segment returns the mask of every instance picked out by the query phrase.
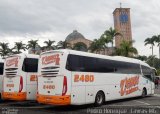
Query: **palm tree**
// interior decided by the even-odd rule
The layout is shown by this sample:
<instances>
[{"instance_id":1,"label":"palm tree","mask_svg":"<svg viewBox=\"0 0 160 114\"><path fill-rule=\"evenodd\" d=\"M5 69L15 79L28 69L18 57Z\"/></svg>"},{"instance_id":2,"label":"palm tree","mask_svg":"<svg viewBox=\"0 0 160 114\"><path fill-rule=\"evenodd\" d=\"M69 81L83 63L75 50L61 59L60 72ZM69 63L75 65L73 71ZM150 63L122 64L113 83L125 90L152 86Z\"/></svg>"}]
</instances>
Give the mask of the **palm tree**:
<instances>
[{"instance_id":1,"label":"palm tree","mask_svg":"<svg viewBox=\"0 0 160 114\"><path fill-rule=\"evenodd\" d=\"M96 53L101 51L102 50L106 49L104 47L104 43L106 43L102 40L104 39L94 39L94 40L91 44L89 48L91 51L92 52L96 52Z\"/></svg>"},{"instance_id":2,"label":"palm tree","mask_svg":"<svg viewBox=\"0 0 160 114\"><path fill-rule=\"evenodd\" d=\"M104 35L106 35L111 43L112 43L112 47L113 47L113 43L115 36L119 36L118 35L122 36L122 34L111 27L110 27L108 31L107 29L104 33Z\"/></svg>"},{"instance_id":3,"label":"palm tree","mask_svg":"<svg viewBox=\"0 0 160 114\"><path fill-rule=\"evenodd\" d=\"M70 43L69 43L65 41L59 41L57 44L57 48L59 49L63 49L70 48L71 49Z\"/></svg>"},{"instance_id":4,"label":"palm tree","mask_svg":"<svg viewBox=\"0 0 160 114\"><path fill-rule=\"evenodd\" d=\"M155 37L157 36L152 36L152 38L148 38L144 40L146 41L143 42L145 42L145 46L149 44L150 46L151 44L152 54L153 57L153 48L155 44L154 45L155 41Z\"/></svg>"},{"instance_id":5,"label":"palm tree","mask_svg":"<svg viewBox=\"0 0 160 114\"><path fill-rule=\"evenodd\" d=\"M18 53L23 53L19 50L24 50L25 52L26 48L26 45L22 43L22 41L18 42L15 42L15 45L13 49L17 50L13 53L20 54Z\"/></svg>"},{"instance_id":6,"label":"palm tree","mask_svg":"<svg viewBox=\"0 0 160 114\"><path fill-rule=\"evenodd\" d=\"M146 63L153 67L155 67L155 64L159 63L159 59L156 63L156 61L158 58L157 59L155 55L151 55L147 58Z\"/></svg>"},{"instance_id":7,"label":"palm tree","mask_svg":"<svg viewBox=\"0 0 160 114\"><path fill-rule=\"evenodd\" d=\"M155 42L159 44L156 45L159 47L159 60L160 58L160 35L156 36L154 36Z\"/></svg>"},{"instance_id":8,"label":"palm tree","mask_svg":"<svg viewBox=\"0 0 160 114\"><path fill-rule=\"evenodd\" d=\"M100 40L100 41L104 48L105 48L104 51L104 55L105 53L105 49L106 49L107 49L107 53L108 53L108 43L112 42L112 40L108 35L104 34L102 34L99 40Z\"/></svg>"},{"instance_id":9,"label":"palm tree","mask_svg":"<svg viewBox=\"0 0 160 114\"><path fill-rule=\"evenodd\" d=\"M3 58L8 55L9 55L10 52L11 54L11 50L8 45L10 44L8 43L0 43L0 54L2 57Z\"/></svg>"},{"instance_id":10,"label":"palm tree","mask_svg":"<svg viewBox=\"0 0 160 114\"><path fill-rule=\"evenodd\" d=\"M49 40L48 41L44 41L44 44L45 42L46 46L43 47L48 50L52 50L56 49L56 46L54 45L55 41Z\"/></svg>"},{"instance_id":11,"label":"palm tree","mask_svg":"<svg viewBox=\"0 0 160 114\"><path fill-rule=\"evenodd\" d=\"M28 49L32 49L32 50L35 55L36 51L36 48L40 47L38 44L38 40L30 40L31 41L28 41L27 49L28 47Z\"/></svg>"},{"instance_id":12,"label":"palm tree","mask_svg":"<svg viewBox=\"0 0 160 114\"><path fill-rule=\"evenodd\" d=\"M131 56L139 54L138 53L138 52L136 48L132 47L132 43L133 45L134 41L126 41L124 39L120 45L120 47L116 49L116 53L119 55L127 57L131 57Z\"/></svg>"}]
</instances>

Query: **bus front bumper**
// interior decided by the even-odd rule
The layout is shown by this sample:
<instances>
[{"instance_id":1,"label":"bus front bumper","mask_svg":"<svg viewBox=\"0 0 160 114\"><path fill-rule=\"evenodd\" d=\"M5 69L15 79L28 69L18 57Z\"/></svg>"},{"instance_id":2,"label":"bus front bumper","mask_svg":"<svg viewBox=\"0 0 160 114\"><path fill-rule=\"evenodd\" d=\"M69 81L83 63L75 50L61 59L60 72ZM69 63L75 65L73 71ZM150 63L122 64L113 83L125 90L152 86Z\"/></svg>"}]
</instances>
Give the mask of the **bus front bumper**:
<instances>
[{"instance_id":1,"label":"bus front bumper","mask_svg":"<svg viewBox=\"0 0 160 114\"><path fill-rule=\"evenodd\" d=\"M69 95L62 96L58 96L44 95L39 95L41 94L37 95L37 101L40 103L44 104L59 105L70 105L71 103L71 96Z\"/></svg>"},{"instance_id":2,"label":"bus front bumper","mask_svg":"<svg viewBox=\"0 0 160 114\"><path fill-rule=\"evenodd\" d=\"M22 101L26 100L26 92L18 92L20 93L16 92L2 92L2 99L7 100L13 100L18 101Z\"/></svg>"}]
</instances>

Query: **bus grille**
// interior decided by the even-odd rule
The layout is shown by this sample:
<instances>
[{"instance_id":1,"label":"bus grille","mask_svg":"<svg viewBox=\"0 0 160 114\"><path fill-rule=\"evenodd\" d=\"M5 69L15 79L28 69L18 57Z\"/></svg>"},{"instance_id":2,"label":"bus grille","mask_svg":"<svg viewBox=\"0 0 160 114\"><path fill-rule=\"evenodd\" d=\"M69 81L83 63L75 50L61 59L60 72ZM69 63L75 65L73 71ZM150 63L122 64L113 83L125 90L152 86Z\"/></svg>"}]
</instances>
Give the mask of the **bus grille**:
<instances>
[{"instance_id":1,"label":"bus grille","mask_svg":"<svg viewBox=\"0 0 160 114\"><path fill-rule=\"evenodd\" d=\"M16 76L17 74L17 72L18 68L9 68L5 69L5 75L8 76Z\"/></svg>"},{"instance_id":2,"label":"bus grille","mask_svg":"<svg viewBox=\"0 0 160 114\"><path fill-rule=\"evenodd\" d=\"M44 76L54 76L58 75L59 71L59 67L44 67L43 69L42 67L41 75Z\"/></svg>"}]
</instances>

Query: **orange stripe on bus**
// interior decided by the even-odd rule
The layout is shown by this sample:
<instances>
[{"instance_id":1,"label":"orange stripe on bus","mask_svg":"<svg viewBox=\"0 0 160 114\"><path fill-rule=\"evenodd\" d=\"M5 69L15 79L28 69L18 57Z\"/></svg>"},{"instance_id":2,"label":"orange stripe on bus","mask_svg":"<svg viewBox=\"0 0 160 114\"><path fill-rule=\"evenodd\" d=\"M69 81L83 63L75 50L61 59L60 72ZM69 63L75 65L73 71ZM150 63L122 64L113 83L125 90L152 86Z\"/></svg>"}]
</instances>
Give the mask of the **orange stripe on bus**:
<instances>
[{"instance_id":1,"label":"orange stripe on bus","mask_svg":"<svg viewBox=\"0 0 160 114\"><path fill-rule=\"evenodd\" d=\"M37 101L40 103L45 104L58 105L70 105L71 103L71 96L70 95L60 96L56 96L42 95L38 94L40 95L37 95Z\"/></svg>"},{"instance_id":2,"label":"orange stripe on bus","mask_svg":"<svg viewBox=\"0 0 160 114\"><path fill-rule=\"evenodd\" d=\"M7 100L12 100L21 101L26 100L27 93L25 92L18 92L20 93L16 92L2 92L2 99Z\"/></svg>"}]
</instances>

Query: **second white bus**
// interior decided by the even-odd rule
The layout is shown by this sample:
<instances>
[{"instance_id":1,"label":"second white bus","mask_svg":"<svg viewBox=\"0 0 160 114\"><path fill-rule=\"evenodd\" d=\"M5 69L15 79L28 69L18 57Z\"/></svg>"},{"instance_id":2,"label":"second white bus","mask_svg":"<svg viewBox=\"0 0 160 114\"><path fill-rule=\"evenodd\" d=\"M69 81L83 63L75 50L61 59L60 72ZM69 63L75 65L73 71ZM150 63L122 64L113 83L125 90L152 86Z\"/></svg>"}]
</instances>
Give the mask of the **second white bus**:
<instances>
[{"instance_id":1,"label":"second white bus","mask_svg":"<svg viewBox=\"0 0 160 114\"><path fill-rule=\"evenodd\" d=\"M21 53L23 54L18 54L10 56L5 59L4 66L4 72L3 85L2 96L4 100L14 100L18 101L31 100L36 100L37 88L37 80L38 64L38 60L39 56L37 55L29 54L25 54Z\"/></svg>"},{"instance_id":2,"label":"second white bus","mask_svg":"<svg viewBox=\"0 0 160 114\"><path fill-rule=\"evenodd\" d=\"M2 92L2 87L3 75L4 64L4 60L2 59L0 59L0 98L1 100Z\"/></svg>"},{"instance_id":3,"label":"second white bus","mask_svg":"<svg viewBox=\"0 0 160 114\"><path fill-rule=\"evenodd\" d=\"M139 60L124 57L116 56L107 56L89 53L77 51L69 50L55 50L51 51L45 52L40 55L39 66L38 86L38 90L37 101L40 103L56 105L79 105L93 103L97 106L102 105L105 101L109 101L119 99L129 98L131 97L151 95L154 94L154 75L153 71L150 66L143 62Z\"/></svg>"}]
</instances>

